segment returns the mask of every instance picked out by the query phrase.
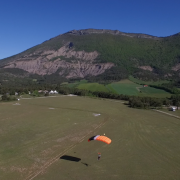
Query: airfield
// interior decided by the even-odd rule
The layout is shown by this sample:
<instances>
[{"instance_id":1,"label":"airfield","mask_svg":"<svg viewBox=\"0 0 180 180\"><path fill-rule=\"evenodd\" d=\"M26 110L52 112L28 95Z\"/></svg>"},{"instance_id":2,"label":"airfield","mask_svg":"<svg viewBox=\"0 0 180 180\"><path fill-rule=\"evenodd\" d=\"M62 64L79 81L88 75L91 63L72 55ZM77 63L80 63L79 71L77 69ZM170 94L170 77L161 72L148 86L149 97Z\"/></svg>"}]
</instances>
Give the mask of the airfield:
<instances>
[{"instance_id":1,"label":"airfield","mask_svg":"<svg viewBox=\"0 0 180 180\"><path fill-rule=\"evenodd\" d=\"M106 179L113 180L117 179L124 180L180 180L180 119L161 113L155 111L129 108L123 101L98 99L85 97L71 96L63 96L40 98L33 98L21 99L17 102L0 103L0 175L0 180L64 180L102 180ZM99 141L94 141L88 142L88 138L95 135L105 135L113 141L109 145ZM99 152L101 153L101 159L97 161L97 157Z\"/></svg>"}]
</instances>

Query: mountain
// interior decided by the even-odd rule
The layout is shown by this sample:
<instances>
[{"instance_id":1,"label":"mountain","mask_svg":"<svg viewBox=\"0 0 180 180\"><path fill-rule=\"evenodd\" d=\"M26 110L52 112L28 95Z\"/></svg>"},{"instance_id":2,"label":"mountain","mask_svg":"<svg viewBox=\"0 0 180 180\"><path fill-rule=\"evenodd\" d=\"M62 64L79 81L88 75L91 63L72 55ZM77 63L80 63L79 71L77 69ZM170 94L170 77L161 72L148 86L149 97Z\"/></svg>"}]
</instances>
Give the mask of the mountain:
<instances>
[{"instance_id":1,"label":"mountain","mask_svg":"<svg viewBox=\"0 0 180 180\"><path fill-rule=\"evenodd\" d=\"M150 78L150 79L179 77L180 65L180 33L166 37L157 37L144 34L126 33L115 30L93 29L86 29L82 30L73 30L55 37L14 56L6 58L0 61L0 68L5 70L14 69L21 69L30 74L45 75L50 75L55 74L68 79L75 78L83 78L96 77L101 79L105 77L105 79L114 79L115 76L120 79L126 77L131 74L139 78Z\"/></svg>"}]
</instances>

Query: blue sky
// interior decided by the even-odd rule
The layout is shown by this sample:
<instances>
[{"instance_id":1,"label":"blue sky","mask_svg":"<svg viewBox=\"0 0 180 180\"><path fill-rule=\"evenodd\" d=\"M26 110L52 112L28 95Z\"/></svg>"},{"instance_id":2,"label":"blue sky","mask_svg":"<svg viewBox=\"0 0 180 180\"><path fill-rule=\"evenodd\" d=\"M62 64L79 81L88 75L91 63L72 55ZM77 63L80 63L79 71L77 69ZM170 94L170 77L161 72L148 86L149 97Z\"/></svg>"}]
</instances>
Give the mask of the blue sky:
<instances>
[{"instance_id":1,"label":"blue sky","mask_svg":"<svg viewBox=\"0 0 180 180\"><path fill-rule=\"evenodd\" d=\"M180 32L180 0L105 0L33 0L0 0L0 59L2 59L19 53L58 35L74 29L78 30L81 29L93 28L98 29L107 29L118 30L123 32L142 33L162 37L172 35Z\"/></svg>"}]
</instances>

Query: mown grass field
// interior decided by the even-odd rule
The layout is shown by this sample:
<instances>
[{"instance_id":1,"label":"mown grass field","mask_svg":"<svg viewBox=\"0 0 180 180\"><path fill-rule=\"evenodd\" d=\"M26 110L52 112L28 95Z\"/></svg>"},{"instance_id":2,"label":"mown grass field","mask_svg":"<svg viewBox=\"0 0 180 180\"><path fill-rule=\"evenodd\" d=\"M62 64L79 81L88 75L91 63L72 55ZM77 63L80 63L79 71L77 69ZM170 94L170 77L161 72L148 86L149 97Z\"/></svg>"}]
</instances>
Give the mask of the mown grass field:
<instances>
[{"instance_id":1,"label":"mown grass field","mask_svg":"<svg viewBox=\"0 0 180 180\"><path fill-rule=\"evenodd\" d=\"M142 110L129 108L120 101L94 99L82 97L59 96L59 97L36 98L30 99L22 99L16 102L1 103L0 134L0 180L7 180L11 179L16 180L44 180L49 179L54 180L85 179L90 180L113 179L120 179L125 180L129 179L148 180L165 180L180 179L180 120L160 113L149 110ZM105 133L113 142L109 145L96 141L87 142L88 138L94 135ZM96 159L98 151L102 154L100 162ZM63 155L70 158L61 159ZM72 160L76 158L80 160L77 162ZM100 114L100 116L95 116L95 114Z\"/></svg>"}]
</instances>

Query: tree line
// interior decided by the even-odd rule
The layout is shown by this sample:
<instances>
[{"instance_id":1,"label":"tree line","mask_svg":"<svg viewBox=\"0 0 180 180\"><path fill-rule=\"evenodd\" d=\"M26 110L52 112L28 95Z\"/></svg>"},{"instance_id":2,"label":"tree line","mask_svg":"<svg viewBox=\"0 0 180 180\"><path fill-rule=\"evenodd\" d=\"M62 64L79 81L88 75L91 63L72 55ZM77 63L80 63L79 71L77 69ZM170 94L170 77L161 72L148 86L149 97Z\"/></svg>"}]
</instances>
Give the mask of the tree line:
<instances>
[{"instance_id":1,"label":"tree line","mask_svg":"<svg viewBox=\"0 0 180 180\"><path fill-rule=\"evenodd\" d=\"M163 106L164 105L168 106L169 105L177 105L180 101L180 95L172 96L170 97L172 98L161 98L147 97L131 96L122 94L118 94L107 92L91 91L87 90L83 90L75 88L62 87L59 91L62 94L70 94L70 93L81 96L89 96L101 98L114 99L119 100L123 100L127 101L127 105L129 105L129 107L136 108L147 109L154 108L158 108Z\"/></svg>"},{"instance_id":2,"label":"tree line","mask_svg":"<svg viewBox=\"0 0 180 180\"><path fill-rule=\"evenodd\" d=\"M19 95L26 94L28 94L30 91L32 96L46 96L49 94L45 93L39 93L38 90L45 90L49 91L52 90L56 90L58 93L66 95L70 94L74 94L80 96L88 96L92 97L103 98L119 100L123 100L127 102L126 104L133 108L140 108L144 109L157 108L161 107L164 105L169 106L167 105L172 105L179 106L180 104L180 95L178 94L173 95L169 98L163 98L147 97L131 96L122 94L118 94L110 92L106 92L94 91L87 90L75 88L71 88L66 86L58 85L50 85L52 84L40 85L37 84L30 87L18 87L20 88L14 87L15 88L1 87L0 90L0 94L2 94L2 101L8 101L18 99L14 97L16 91Z\"/></svg>"}]
</instances>

